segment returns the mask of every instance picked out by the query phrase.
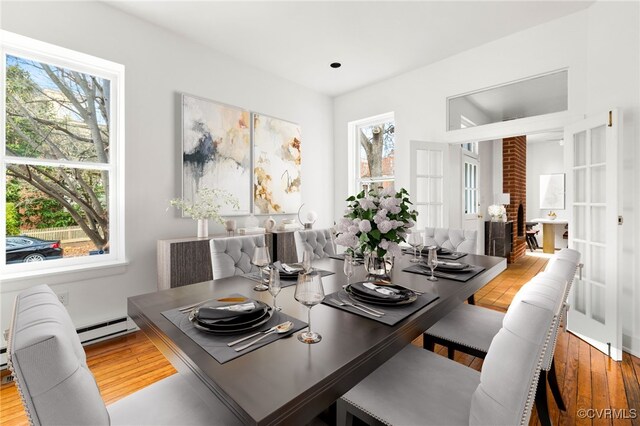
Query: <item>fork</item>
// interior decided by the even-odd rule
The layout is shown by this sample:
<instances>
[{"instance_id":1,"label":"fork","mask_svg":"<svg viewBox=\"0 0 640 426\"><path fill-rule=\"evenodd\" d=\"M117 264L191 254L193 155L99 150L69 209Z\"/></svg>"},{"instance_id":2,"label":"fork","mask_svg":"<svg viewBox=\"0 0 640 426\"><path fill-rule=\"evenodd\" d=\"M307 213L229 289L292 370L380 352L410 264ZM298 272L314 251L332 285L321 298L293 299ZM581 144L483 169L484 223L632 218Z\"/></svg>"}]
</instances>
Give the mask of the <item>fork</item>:
<instances>
[{"instance_id":1,"label":"fork","mask_svg":"<svg viewBox=\"0 0 640 426\"><path fill-rule=\"evenodd\" d=\"M386 314L385 313L373 309L366 306L361 305L350 302L344 300L338 296L336 299L331 300L341 306L350 306L375 317L380 317Z\"/></svg>"}]
</instances>

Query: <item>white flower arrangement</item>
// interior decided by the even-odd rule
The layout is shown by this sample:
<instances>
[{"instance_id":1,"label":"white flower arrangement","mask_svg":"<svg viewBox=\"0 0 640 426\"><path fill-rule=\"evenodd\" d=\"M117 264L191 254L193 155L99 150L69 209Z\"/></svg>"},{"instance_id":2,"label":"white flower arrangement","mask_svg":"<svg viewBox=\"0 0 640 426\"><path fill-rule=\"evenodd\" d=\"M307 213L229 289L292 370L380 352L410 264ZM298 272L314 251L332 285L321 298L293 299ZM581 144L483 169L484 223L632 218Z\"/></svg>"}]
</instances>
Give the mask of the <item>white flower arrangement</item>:
<instances>
[{"instance_id":1,"label":"white flower arrangement","mask_svg":"<svg viewBox=\"0 0 640 426\"><path fill-rule=\"evenodd\" d=\"M222 205L227 205L231 206L235 209L239 209L239 204L237 199L227 191L223 190L204 187L197 191L195 195L195 201L187 201L178 198L170 201L170 205L181 210L187 215L194 219L211 219L221 224L224 224L224 220L220 214L220 209Z\"/></svg>"},{"instance_id":2,"label":"white flower arrangement","mask_svg":"<svg viewBox=\"0 0 640 426\"><path fill-rule=\"evenodd\" d=\"M417 211L409 209L411 204L408 193L404 188L397 192L392 189L384 189L380 190L370 190L367 194L364 190L358 194L347 199L349 203L345 216L341 218L336 227L337 234L336 243L340 245L348 247L350 251L363 253L374 252L381 258L388 252L396 256L401 254L400 242L404 242L409 229L415 226Z\"/></svg>"},{"instance_id":3,"label":"white flower arrangement","mask_svg":"<svg viewBox=\"0 0 640 426\"><path fill-rule=\"evenodd\" d=\"M504 206L502 205L490 205L488 208L488 212L492 220L502 220L506 215L506 210Z\"/></svg>"}]
</instances>

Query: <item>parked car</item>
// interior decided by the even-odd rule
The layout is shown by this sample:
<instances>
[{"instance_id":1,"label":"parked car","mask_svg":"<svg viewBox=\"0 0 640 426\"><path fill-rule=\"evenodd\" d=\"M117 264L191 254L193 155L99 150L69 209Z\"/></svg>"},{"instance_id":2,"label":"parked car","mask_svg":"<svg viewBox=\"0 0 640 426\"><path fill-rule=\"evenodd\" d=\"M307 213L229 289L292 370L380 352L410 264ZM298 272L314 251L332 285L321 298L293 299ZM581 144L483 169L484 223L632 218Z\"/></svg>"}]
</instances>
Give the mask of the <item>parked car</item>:
<instances>
[{"instance_id":1,"label":"parked car","mask_svg":"<svg viewBox=\"0 0 640 426\"><path fill-rule=\"evenodd\" d=\"M38 238L25 236L13 236L11 237L6 237L6 260L7 264L11 263L30 262L34 262L60 258L63 256L63 250L59 241L49 240L43 240Z\"/></svg>"}]
</instances>

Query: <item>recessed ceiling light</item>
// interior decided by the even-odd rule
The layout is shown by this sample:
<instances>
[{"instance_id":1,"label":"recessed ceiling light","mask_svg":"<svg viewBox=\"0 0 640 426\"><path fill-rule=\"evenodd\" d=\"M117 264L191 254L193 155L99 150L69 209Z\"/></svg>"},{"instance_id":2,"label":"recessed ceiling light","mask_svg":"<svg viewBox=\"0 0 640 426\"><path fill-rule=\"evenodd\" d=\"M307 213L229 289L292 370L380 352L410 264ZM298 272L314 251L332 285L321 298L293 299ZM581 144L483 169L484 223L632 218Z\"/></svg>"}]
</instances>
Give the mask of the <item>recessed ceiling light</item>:
<instances>
[{"instance_id":1,"label":"recessed ceiling light","mask_svg":"<svg viewBox=\"0 0 640 426\"><path fill-rule=\"evenodd\" d=\"M334 62L330 64L330 67L335 68L333 69L339 68L341 67L341 63L337 62Z\"/></svg>"}]
</instances>

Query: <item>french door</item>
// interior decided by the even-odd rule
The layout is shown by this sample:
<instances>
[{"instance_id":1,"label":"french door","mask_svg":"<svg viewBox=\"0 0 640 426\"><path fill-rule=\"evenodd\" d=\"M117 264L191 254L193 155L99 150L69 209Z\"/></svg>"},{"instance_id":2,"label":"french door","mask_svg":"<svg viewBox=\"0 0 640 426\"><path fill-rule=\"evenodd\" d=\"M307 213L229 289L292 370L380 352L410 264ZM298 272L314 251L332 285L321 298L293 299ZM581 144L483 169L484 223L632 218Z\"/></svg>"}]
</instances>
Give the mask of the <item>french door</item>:
<instances>
[{"instance_id":1,"label":"french door","mask_svg":"<svg viewBox=\"0 0 640 426\"><path fill-rule=\"evenodd\" d=\"M477 253L481 253L484 246L484 241L483 216L480 208L479 163L477 157L463 153L462 158L462 184L463 194L462 205L463 209L462 222L463 230L477 231Z\"/></svg>"},{"instance_id":2,"label":"french door","mask_svg":"<svg viewBox=\"0 0 640 426\"><path fill-rule=\"evenodd\" d=\"M618 270L619 234L621 227L619 223L618 174L619 166L618 149L621 114L614 110L579 122L565 128L565 169L567 173L567 197L569 213L569 247L576 249L582 254L583 271L575 280L570 298L570 309L568 315L567 329L616 360L622 360L622 337L619 304Z\"/></svg>"},{"instance_id":3,"label":"french door","mask_svg":"<svg viewBox=\"0 0 640 426\"><path fill-rule=\"evenodd\" d=\"M426 227L444 227L448 222L447 196L445 190L448 178L447 167L449 159L449 145L445 143L439 143L416 141L410 141L411 160L410 167L410 196L418 213L417 222L417 229L422 230Z\"/></svg>"}]
</instances>

